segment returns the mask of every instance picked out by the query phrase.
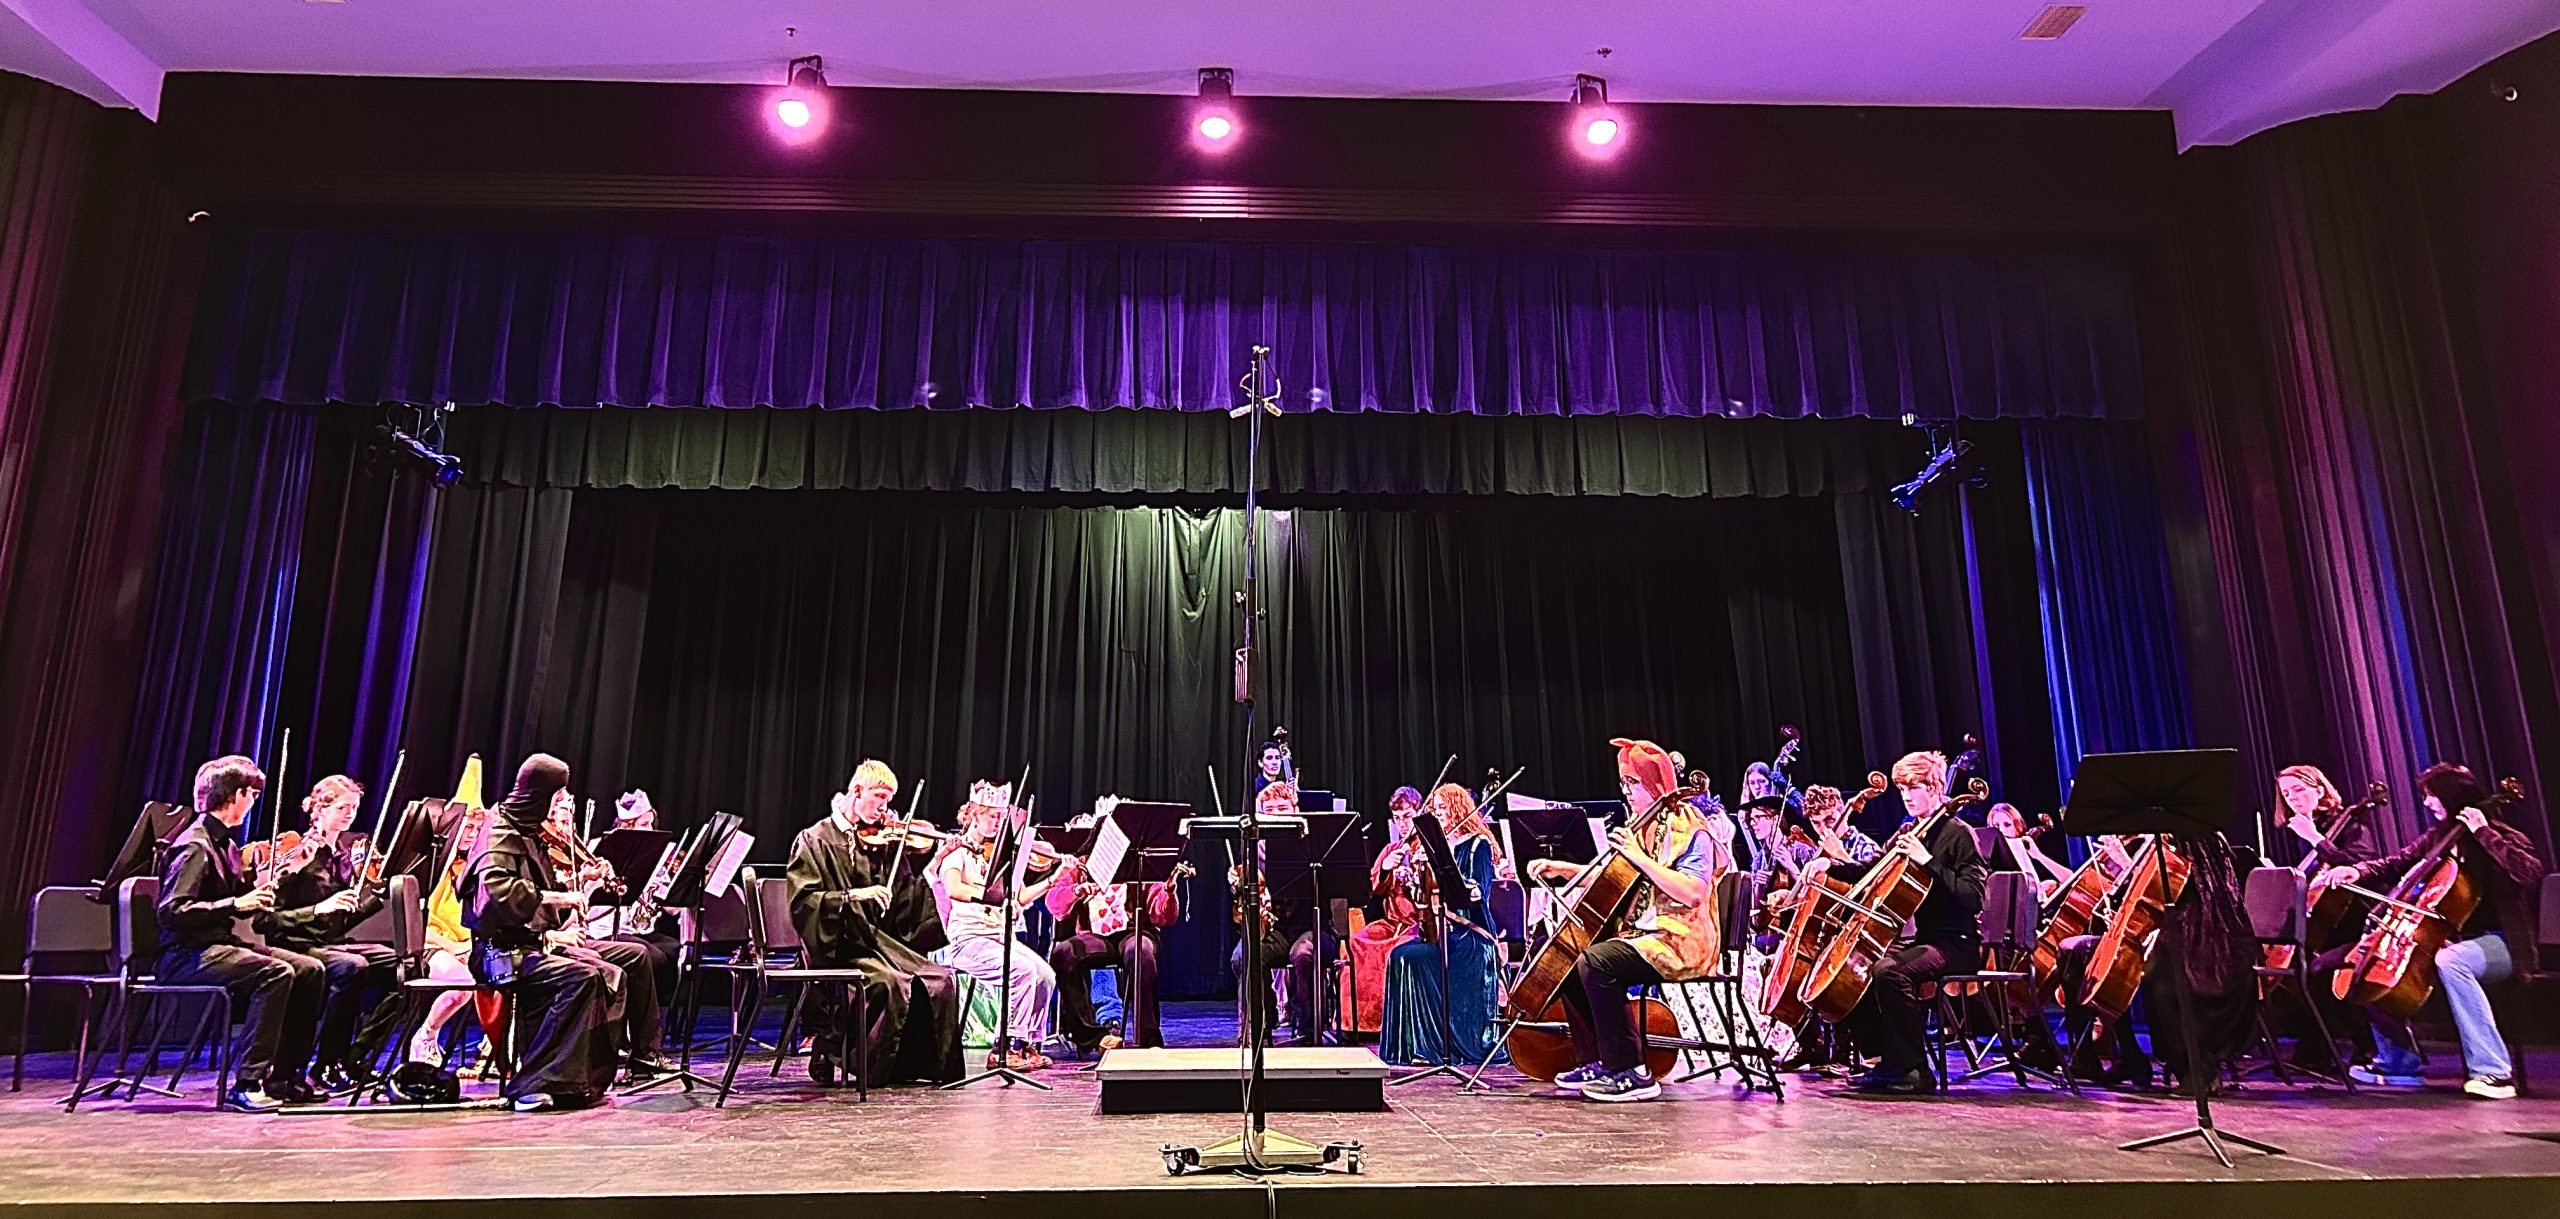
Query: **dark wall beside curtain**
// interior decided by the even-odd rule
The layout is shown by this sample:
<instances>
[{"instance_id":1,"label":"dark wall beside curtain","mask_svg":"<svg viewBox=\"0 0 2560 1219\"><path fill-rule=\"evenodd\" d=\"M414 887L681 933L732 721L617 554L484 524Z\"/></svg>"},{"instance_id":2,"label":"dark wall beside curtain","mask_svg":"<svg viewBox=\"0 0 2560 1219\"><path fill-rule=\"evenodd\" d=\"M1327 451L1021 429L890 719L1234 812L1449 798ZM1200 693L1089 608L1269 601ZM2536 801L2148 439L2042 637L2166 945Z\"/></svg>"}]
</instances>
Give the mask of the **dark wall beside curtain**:
<instances>
[{"instance_id":1,"label":"dark wall beside curtain","mask_svg":"<svg viewBox=\"0 0 2560 1219\"><path fill-rule=\"evenodd\" d=\"M136 810L123 802L125 745L152 585L163 457L176 432L178 360L194 297L195 253L178 204L151 160L151 124L131 112L110 111L50 85L0 73L0 642L0 717L10 744L0 751L0 791L8 792L9 814L0 817L0 943L18 944L29 892L38 884L92 877Z\"/></svg>"}]
</instances>

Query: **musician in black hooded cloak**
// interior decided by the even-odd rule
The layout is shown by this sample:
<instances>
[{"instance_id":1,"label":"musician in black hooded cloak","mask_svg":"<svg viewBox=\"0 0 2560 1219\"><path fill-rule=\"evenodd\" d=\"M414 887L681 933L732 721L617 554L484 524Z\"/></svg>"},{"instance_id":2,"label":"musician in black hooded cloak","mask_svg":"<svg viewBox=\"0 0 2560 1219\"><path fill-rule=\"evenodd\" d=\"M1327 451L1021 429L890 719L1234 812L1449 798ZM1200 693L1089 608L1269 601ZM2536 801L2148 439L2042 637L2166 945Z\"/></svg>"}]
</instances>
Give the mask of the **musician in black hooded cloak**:
<instances>
[{"instance_id":1,"label":"musician in black hooded cloak","mask_svg":"<svg viewBox=\"0 0 2560 1219\"><path fill-rule=\"evenodd\" d=\"M512 1001L518 1061L504 1092L518 1111L579 1108L599 1104L615 1079L624 980L620 970L590 951L558 943L555 936L579 902L552 872L539 834L554 794L569 783L569 767L557 758L539 752L526 759L457 886L465 923L473 932L471 971L486 986L515 986Z\"/></svg>"}]
</instances>

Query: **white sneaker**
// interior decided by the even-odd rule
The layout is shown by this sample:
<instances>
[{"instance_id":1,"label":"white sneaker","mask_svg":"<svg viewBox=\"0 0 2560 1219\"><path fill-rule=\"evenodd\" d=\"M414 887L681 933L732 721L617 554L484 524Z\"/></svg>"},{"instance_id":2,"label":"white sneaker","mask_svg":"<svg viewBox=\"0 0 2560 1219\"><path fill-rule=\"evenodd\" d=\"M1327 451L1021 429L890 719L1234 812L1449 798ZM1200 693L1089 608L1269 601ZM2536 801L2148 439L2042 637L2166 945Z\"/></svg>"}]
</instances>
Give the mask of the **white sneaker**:
<instances>
[{"instance_id":1,"label":"white sneaker","mask_svg":"<svg viewBox=\"0 0 2560 1219\"><path fill-rule=\"evenodd\" d=\"M2504 1100L2515 1099L2519 1093L2512 1076L2488 1077L2475 1076L2466 1080L2462 1090L2469 1096L2482 1099Z\"/></svg>"},{"instance_id":2,"label":"white sneaker","mask_svg":"<svg viewBox=\"0 0 2560 1219\"><path fill-rule=\"evenodd\" d=\"M2402 1088L2417 1088L2425 1086L2423 1078L2417 1075L2383 1074L2366 1065L2358 1065L2350 1068L2348 1074L2353 1081L2359 1084L2372 1087Z\"/></svg>"},{"instance_id":3,"label":"white sneaker","mask_svg":"<svg viewBox=\"0 0 2560 1219\"><path fill-rule=\"evenodd\" d=\"M519 1114L544 1112L558 1107L554 1097L547 1093L530 1093L515 1098L511 1103L512 1110Z\"/></svg>"}]
</instances>

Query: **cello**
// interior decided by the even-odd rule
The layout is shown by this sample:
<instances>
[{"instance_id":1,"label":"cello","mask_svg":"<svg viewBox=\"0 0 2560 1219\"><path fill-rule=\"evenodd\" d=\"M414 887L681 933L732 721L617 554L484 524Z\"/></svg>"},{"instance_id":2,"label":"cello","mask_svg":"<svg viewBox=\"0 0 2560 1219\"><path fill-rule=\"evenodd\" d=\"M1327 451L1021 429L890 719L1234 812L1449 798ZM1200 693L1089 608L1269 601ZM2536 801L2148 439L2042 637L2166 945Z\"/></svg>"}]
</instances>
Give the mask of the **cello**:
<instances>
[{"instance_id":1,"label":"cello","mask_svg":"<svg viewBox=\"0 0 2560 1219\"><path fill-rule=\"evenodd\" d=\"M2129 871L2131 863L2101 843L2094 845L2089 858L2076 871L2049 905L2030 957L2030 971L2039 988L2054 987L2060 965L2063 941L2086 934L2098 921L2098 913Z\"/></svg>"},{"instance_id":2,"label":"cello","mask_svg":"<svg viewBox=\"0 0 2560 1219\"><path fill-rule=\"evenodd\" d=\"M2339 924L2343 922L2351 904L2351 895L2335 884L2322 883L2319 851L2308 849L2294 869L2310 880L2307 897L2308 911L2301 946L2315 956L2327 950ZM2371 781L2365 798L2353 804L2343 806L2337 816L2319 830L2323 838L2332 838L2360 817L2389 804L2389 786L2379 779ZM2263 951L2263 966L2274 969L2290 969L2296 953L2295 944L2267 945Z\"/></svg>"},{"instance_id":3,"label":"cello","mask_svg":"<svg viewBox=\"0 0 2560 1219\"><path fill-rule=\"evenodd\" d=\"M1576 879L1581 888L1552 934L1531 959L1504 1002L1503 1018L1510 1026L1504 1043L1514 1066L1527 1076L1547 1082L1579 1065L1568 1033L1564 989L1576 983L1574 971L1584 953L1616 932L1643 904L1644 875L1619 847L1612 845ZM1678 1063L1680 1030L1674 1012L1662 1001L1651 997L1630 1001L1645 1065L1655 1078L1662 1078ZM1679 788L1663 796L1625 826L1641 840L1658 831L1672 813L1709 789L1703 772L1691 771Z\"/></svg>"},{"instance_id":4,"label":"cello","mask_svg":"<svg viewBox=\"0 0 2560 1219\"><path fill-rule=\"evenodd\" d=\"M1838 930L1840 908L1837 899L1852 887L1825 872L1813 874L1792 898L1786 918L1786 930L1768 965L1759 1002L1760 1010L1775 1024L1791 1027L1800 1024L1809 1012L1798 991L1820 950ZM1845 802L1844 821L1854 819L1870 801L1890 788L1885 774L1871 770L1864 788ZM1825 857L1846 861L1847 851L1828 827L1816 825ZM1791 833L1802 834L1801 828L1791 827Z\"/></svg>"},{"instance_id":5,"label":"cello","mask_svg":"<svg viewBox=\"0 0 2560 1219\"><path fill-rule=\"evenodd\" d=\"M1887 844L1875 867L1847 894L1833 899L1843 910L1838 929L1807 970L1799 994L1802 1002L1815 1013L1835 1022L1844 1021L1864 997L1876 968L1932 891L1933 875L1899 849L1902 841L1923 839L1962 807L1988 798L1988 783L1979 777L1969 780L1967 791L1951 796L1933 814L1906 823Z\"/></svg>"},{"instance_id":6,"label":"cello","mask_svg":"<svg viewBox=\"0 0 2560 1219\"><path fill-rule=\"evenodd\" d=\"M2155 835L2144 845L2119 887L2116 907L2092 954L2083 981L2081 1003L2110 1019L2122 1018L2138 992L2167 907L2181 898L2192 871L2191 861L2162 836Z\"/></svg>"},{"instance_id":7,"label":"cello","mask_svg":"<svg viewBox=\"0 0 2560 1219\"><path fill-rule=\"evenodd\" d=\"M2402 1020L2413 1016L2436 987L2435 953L2457 935L2487 896L2476 888L2461 867L2463 849L2470 836L2457 811L2448 809L2443 820L2429 830L2429 843L2411 868L2387 894L2378 894L2364 934L2333 979L2333 994L2344 1001L2372 1006ZM2518 779L2502 779L2496 792L2479 802L2483 811L2521 800L2525 793Z\"/></svg>"}]
</instances>

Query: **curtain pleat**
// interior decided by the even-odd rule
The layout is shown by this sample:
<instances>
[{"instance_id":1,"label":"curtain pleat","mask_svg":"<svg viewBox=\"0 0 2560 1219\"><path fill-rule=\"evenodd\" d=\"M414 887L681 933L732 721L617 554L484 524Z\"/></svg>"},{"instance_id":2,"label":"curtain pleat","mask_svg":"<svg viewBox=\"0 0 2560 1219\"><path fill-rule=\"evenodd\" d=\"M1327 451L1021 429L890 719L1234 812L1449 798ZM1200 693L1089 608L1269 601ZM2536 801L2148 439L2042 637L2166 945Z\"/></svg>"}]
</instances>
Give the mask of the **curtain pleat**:
<instances>
[{"instance_id":1,"label":"curtain pleat","mask_svg":"<svg viewBox=\"0 0 2560 1219\"><path fill-rule=\"evenodd\" d=\"M1269 345L1285 406L1342 413L1935 418L2135 417L2140 399L2129 273L2115 256L1511 249L1093 241L942 241L754 236L358 232L259 228L225 234L204 304L189 384L194 397L243 404L262 401L907 409L1002 407L1224 411L1237 403L1253 346Z\"/></svg>"}]
</instances>

